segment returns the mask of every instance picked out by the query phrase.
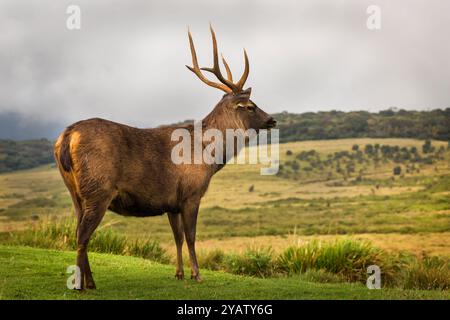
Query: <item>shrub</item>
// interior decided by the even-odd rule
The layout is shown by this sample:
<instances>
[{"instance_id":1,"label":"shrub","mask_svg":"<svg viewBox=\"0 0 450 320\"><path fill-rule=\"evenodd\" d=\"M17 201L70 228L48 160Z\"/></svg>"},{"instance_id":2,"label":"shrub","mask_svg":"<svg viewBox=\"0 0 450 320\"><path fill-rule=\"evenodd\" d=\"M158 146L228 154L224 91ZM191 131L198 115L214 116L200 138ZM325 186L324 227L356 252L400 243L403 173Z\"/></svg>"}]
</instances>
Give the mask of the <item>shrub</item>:
<instances>
[{"instance_id":1,"label":"shrub","mask_svg":"<svg viewBox=\"0 0 450 320\"><path fill-rule=\"evenodd\" d=\"M222 270L225 268L224 263L226 255L223 251L219 249L216 249L211 251L204 253L206 252L201 252L198 256L198 262L200 267L212 270Z\"/></svg>"},{"instance_id":2,"label":"shrub","mask_svg":"<svg viewBox=\"0 0 450 320\"><path fill-rule=\"evenodd\" d=\"M328 243L316 241L312 241L300 246L295 246L287 248L277 259L277 265L279 269L290 274L301 274L311 269L322 270L338 275L349 281L365 281L367 277L367 266L374 264L380 266L386 279L392 278L392 267L385 258L384 253L379 249L372 246L369 242L363 241L356 241L349 239L343 239Z\"/></svg>"},{"instance_id":3,"label":"shrub","mask_svg":"<svg viewBox=\"0 0 450 320\"><path fill-rule=\"evenodd\" d=\"M292 169L296 172L300 169L300 166L297 161L294 160L291 164Z\"/></svg>"},{"instance_id":4,"label":"shrub","mask_svg":"<svg viewBox=\"0 0 450 320\"><path fill-rule=\"evenodd\" d=\"M368 156L369 154L369 156L373 154L374 149L373 145L369 144L366 144L364 151Z\"/></svg>"},{"instance_id":5,"label":"shrub","mask_svg":"<svg viewBox=\"0 0 450 320\"><path fill-rule=\"evenodd\" d=\"M403 287L406 289L418 289L431 290L435 289L446 290L450 289L450 267L449 260L447 259L436 256L431 257L426 256L417 259L406 266L403 278Z\"/></svg>"},{"instance_id":6,"label":"shrub","mask_svg":"<svg viewBox=\"0 0 450 320\"><path fill-rule=\"evenodd\" d=\"M433 148L430 140L426 140L424 144L422 146L422 152L426 154L427 153L429 153L433 151Z\"/></svg>"},{"instance_id":7,"label":"shrub","mask_svg":"<svg viewBox=\"0 0 450 320\"><path fill-rule=\"evenodd\" d=\"M162 263L168 263L170 259L167 255L165 250L160 246L159 242L151 240L134 240L129 244L126 252L132 256L136 256L144 258L149 260L156 261Z\"/></svg>"},{"instance_id":8,"label":"shrub","mask_svg":"<svg viewBox=\"0 0 450 320\"><path fill-rule=\"evenodd\" d=\"M249 249L242 254L231 254L225 257L225 265L226 271L236 274L243 275L248 275L252 276L265 277L269 276L273 274L272 252L271 249Z\"/></svg>"}]
</instances>

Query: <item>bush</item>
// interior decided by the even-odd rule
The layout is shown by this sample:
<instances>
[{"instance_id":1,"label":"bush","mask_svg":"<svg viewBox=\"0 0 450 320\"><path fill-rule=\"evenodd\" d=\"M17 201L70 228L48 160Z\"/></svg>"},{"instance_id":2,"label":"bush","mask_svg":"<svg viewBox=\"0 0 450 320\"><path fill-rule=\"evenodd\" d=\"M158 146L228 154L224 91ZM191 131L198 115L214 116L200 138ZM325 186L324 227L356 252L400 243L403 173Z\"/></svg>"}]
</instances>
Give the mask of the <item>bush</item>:
<instances>
[{"instance_id":1,"label":"bush","mask_svg":"<svg viewBox=\"0 0 450 320\"><path fill-rule=\"evenodd\" d=\"M249 249L242 254L232 254L225 257L225 267L226 271L236 274L241 275L248 275L252 276L265 277L269 276L273 274L274 267L272 261L272 251L269 249Z\"/></svg>"},{"instance_id":2,"label":"bush","mask_svg":"<svg viewBox=\"0 0 450 320\"><path fill-rule=\"evenodd\" d=\"M203 252L202 252L198 255L198 259L199 267L217 271L218 270L223 270L224 268L224 263L226 255L223 251L219 249L216 249L205 253Z\"/></svg>"},{"instance_id":3,"label":"bush","mask_svg":"<svg viewBox=\"0 0 450 320\"><path fill-rule=\"evenodd\" d=\"M400 166L396 166L395 168L394 166L393 173L395 175L400 175L401 173L401 168Z\"/></svg>"},{"instance_id":4,"label":"bush","mask_svg":"<svg viewBox=\"0 0 450 320\"><path fill-rule=\"evenodd\" d=\"M312 241L300 246L295 246L287 248L277 259L277 265L279 269L290 274L301 274L311 269L320 270L336 274L349 281L365 281L367 278L367 266L374 264L380 266L386 279L392 278L392 269L381 250L372 246L369 242L363 241L356 241L349 239L345 239L327 243L316 241Z\"/></svg>"},{"instance_id":5,"label":"bush","mask_svg":"<svg viewBox=\"0 0 450 320\"><path fill-rule=\"evenodd\" d=\"M297 161L294 160L291 164L292 169L296 172L300 169L300 166Z\"/></svg>"},{"instance_id":6,"label":"bush","mask_svg":"<svg viewBox=\"0 0 450 320\"><path fill-rule=\"evenodd\" d=\"M424 144L422 146L422 152L426 154L427 153L429 153L433 151L433 148L430 140L426 140Z\"/></svg>"},{"instance_id":7,"label":"bush","mask_svg":"<svg viewBox=\"0 0 450 320\"><path fill-rule=\"evenodd\" d=\"M450 289L450 267L449 260L447 259L436 256L431 257L425 256L421 258L415 259L415 261L406 266L403 278L403 287L406 289L418 289L431 290L435 289L446 290Z\"/></svg>"},{"instance_id":8,"label":"bush","mask_svg":"<svg viewBox=\"0 0 450 320\"><path fill-rule=\"evenodd\" d=\"M142 258L162 263L168 263L170 259L167 255L165 250L160 246L159 242L151 240L135 240L128 245L126 252L128 255L142 257Z\"/></svg>"}]
</instances>

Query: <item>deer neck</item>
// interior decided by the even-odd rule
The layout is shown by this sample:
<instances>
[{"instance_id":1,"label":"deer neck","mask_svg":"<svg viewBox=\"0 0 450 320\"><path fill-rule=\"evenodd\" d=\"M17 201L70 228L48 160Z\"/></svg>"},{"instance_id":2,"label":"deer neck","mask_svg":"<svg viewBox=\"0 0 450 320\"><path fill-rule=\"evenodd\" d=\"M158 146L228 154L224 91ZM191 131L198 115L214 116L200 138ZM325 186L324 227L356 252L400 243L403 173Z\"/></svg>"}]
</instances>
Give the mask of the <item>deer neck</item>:
<instances>
[{"instance_id":1,"label":"deer neck","mask_svg":"<svg viewBox=\"0 0 450 320\"><path fill-rule=\"evenodd\" d=\"M214 110L202 120L202 127L204 132L210 129L214 129L220 131L222 136L223 164L216 165L217 171L221 169L231 158L237 156L241 150L244 145L238 145L234 140L232 144L229 140L227 144L227 141L231 132L245 132L246 128L244 127L243 123L228 115L222 112L220 113ZM227 148L232 148L231 150L227 150ZM204 144L208 145L209 141Z\"/></svg>"}]
</instances>

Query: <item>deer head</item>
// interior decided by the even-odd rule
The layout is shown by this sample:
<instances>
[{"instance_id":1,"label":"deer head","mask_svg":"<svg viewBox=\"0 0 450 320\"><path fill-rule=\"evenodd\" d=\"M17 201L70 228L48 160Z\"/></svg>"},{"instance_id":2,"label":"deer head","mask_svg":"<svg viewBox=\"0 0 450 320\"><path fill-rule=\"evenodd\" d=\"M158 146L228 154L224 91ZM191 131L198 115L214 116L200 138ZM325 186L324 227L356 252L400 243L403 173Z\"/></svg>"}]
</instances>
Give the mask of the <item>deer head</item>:
<instances>
[{"instance_id":1,"label":"deer head","mask_svg":"<svg viewBox=\"0 0 450 320\"><path fill-rule=\"evenodd\" d=\"M210 114L206 117L204 121L211 125L221 129L229 128L232 129L254 129L257 131L260 129L268 129L272 128L276 125L276 121L268 114L258 107L250 98L251 92L251 88L243 89L245 83L249 74L249 62L247 54L244 48L244 56L245 66L244 71L237 83L233 82L233 77L230 68L222 54L222 61L226 69L227 79L222 74L220 68L218 55L217 44L215 33L211 25L210 25L213 47L213 68L200 68L198 62L194 44L190 30L188 32L193 67L185 66L190 70L202 81L209 86L222 90L226 93ZM212 73L221 83L210 81L202 72L202 70Z\"/></svg>"}]
</instances>

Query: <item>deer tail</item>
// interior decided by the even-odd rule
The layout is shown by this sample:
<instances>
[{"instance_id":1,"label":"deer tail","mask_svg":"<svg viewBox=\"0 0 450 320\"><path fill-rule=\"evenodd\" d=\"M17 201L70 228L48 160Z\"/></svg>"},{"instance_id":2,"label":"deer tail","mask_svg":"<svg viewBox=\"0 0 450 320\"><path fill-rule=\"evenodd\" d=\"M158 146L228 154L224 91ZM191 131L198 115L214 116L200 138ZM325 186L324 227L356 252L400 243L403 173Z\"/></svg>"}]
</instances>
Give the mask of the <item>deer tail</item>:
<instances>
[{"instance_id":1,"label":"deer tail","mask_svg":"<svg viewBox=\"0 0 450 320\"><path fill-rule=\"evenodd\" d=\"M70 140L72 131L70 127L68 127L60 137L57 142L55 146L55 155L56 161L60 163L61 166L65 172L70 172L72 168L73 164L70 152Z\"/></svg>"}]
</instances>

